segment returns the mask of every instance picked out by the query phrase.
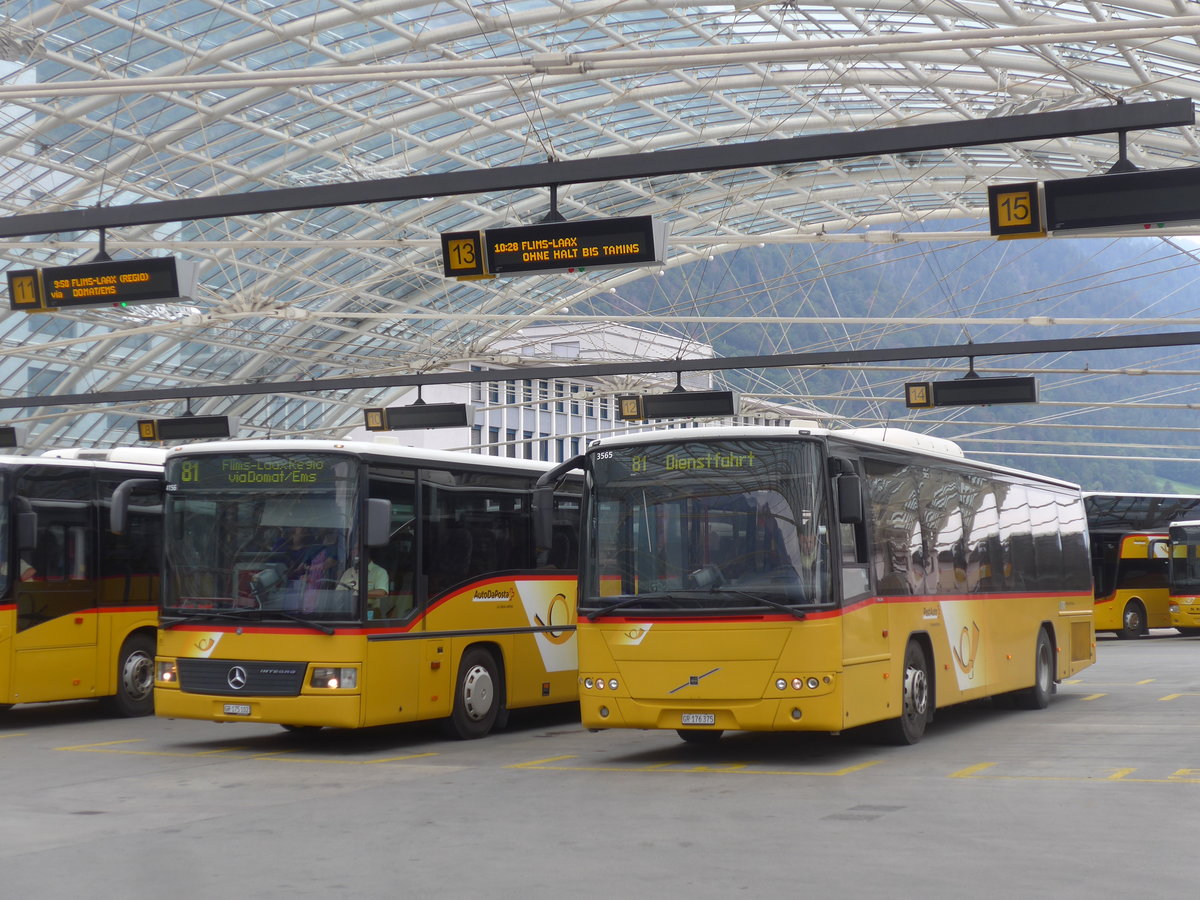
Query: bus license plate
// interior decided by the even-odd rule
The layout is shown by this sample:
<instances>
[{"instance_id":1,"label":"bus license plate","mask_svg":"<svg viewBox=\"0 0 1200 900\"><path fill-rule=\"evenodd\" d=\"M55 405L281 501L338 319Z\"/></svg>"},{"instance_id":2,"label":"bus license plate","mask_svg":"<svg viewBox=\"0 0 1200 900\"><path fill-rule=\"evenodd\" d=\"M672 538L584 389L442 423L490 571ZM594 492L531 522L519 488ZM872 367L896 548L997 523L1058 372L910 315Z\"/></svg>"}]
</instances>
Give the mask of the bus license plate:
<instances>
[{"instance_id":1,"label":"bus license plate","mask_svg":"<svg viewBox=\"0 0 1200 900\"><path fill-rule=\"evenodd\" d=\"M682 720L681 725L715 725L715 713L684 713L680 716Z\"/></svg>"},{"instance_id":2,"label":"bus license plate","mask_svg":"<svg viewBox=\"0 0 1200 900\"><path fill-rule=\"evenodd\" d=\"M248 704L240 704L226 703L223 710L225 715L247 716L251 716L251 706Z\"/></svg>"}]
</instances>

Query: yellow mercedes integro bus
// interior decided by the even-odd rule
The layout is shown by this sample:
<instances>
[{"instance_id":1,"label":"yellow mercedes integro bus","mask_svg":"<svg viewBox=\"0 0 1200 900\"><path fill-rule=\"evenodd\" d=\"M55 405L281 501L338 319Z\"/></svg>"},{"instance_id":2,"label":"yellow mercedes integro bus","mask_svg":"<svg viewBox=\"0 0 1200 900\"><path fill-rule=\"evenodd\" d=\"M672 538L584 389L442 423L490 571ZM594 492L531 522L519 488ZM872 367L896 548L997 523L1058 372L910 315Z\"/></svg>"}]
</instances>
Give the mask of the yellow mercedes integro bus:
<instances>
[{"instance_id":1,"label":"yellow mercedes integro bus","mask_svg":"<svg viewBox=\"0 0 1200 900\"><path fill-rule=\"evenodd\" d=\"M59 450L36 457L0 456L0 705L100 698L118 715L138 716L152 713L152 666L155 637L161 537L161 452L147 447L104 450ZM128 527L124 536L109 533L109 506L114 492L131 477L141 480L144 488L127 493Z\"/></svg>"},{"instance_id":2,"label":"yellow mercedes integro bus","mask_svg":"<svg viewBox=\"0 0 1200 900\"><path fill-rule=\"evenodd\" d=\"M472 739L502 725L511 709L576 701L575 600L579 488L566 486L551 498L553 524L543 547L533 545L532 488L548 463L352 442L268 440L215 442L176 448L166 459L164 565L154 691L157 715L227 722L276 723L293 730L326 726L348 728L443 718L454 735Z\"/></svg>"},{"instance_id":3,"label":"yellow mercedes integro bus","mask_svg":"<svg viewBox=\"0 0 1200 900\"><path fill-rule=\"evenodd\" d=\"M1169 624L1185 636L1200 636L1200 519L1172 523L1169 527L1170 555L1168 574L1169 606Z\"/></svg>"},{"instance_id":4,"label":"yellow mercedes integro bus","mask_svg":"<svg viewBox=\"0 0 1200 900\"><path fill-rule=\"evenodd\" d=\"M921 737L936 708L990 696L1000 705L1045 708L1057 683L1094 662L1095 650L1085 516L1078 486L966 459L954 444L893 429L844 431L771 428L692 428L601 439L570 464L588 471L578 627L582 721L589 728L674 729L687 741L713 741L725 730L837 732L871 724L883 740L912 744Z\"/></svg>"},{"instance_id":5,"label":"yellow mercedes integro bus","mask_svg":"<svg viewBox=\"0 0 1200 900\"><path fill-rule=\"evenodd\" d=\"M1112 632L1122 639L1138 638L1152 628L1172 627L1171 598L1168 583L1170 540L1168 529L1172 521L1185 519L1200 508L1200 497L1189 495L1095 492L1083 494L1089 529L1095 602L1095 627L1098 632Z\"/></svg>"}]
</instances>

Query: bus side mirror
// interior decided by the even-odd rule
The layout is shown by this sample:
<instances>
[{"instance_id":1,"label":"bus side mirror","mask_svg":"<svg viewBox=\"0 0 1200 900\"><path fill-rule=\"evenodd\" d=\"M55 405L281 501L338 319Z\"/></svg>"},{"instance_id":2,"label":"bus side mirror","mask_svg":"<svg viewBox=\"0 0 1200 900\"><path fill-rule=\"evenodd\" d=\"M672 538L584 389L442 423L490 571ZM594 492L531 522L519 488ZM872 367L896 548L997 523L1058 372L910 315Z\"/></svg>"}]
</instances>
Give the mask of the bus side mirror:
<instances>
[{"instance_id":1,"label":"bus side mirror","mask_svg":"<svg viewBox=\"0 0 1200 900\"><path fill-rule=\"evenodd\" d=\"M864 514L861 487L861 478L856 474L841 474L836 480L839 521L844 524L859 525L864 521Z\"/></svg>"},{"instance_id":2,"label":"bus side mirror","mask_svg":"<svg viewBox=\"0 0 1200 900\"><path fill-rule=\"evenodd\" d=\"M111 501L109 530L115 534L124 534L127 526L130 497L133 492L139 490L162 490L162 483L156 479L129 479L119 484L114 490Z\"/></svg>"},{"instance_id":3,"label":"bus side mirror","mask_svg":"<svg viewBox=\"0 0 1200 900\"><path fill-rule=\"evenodd\" d=\"M389 543L391 526L391 503L388 499L376 498L368 498L367 503L366 536L366 547L383 547Z\"/></svg>"}]
</instances>

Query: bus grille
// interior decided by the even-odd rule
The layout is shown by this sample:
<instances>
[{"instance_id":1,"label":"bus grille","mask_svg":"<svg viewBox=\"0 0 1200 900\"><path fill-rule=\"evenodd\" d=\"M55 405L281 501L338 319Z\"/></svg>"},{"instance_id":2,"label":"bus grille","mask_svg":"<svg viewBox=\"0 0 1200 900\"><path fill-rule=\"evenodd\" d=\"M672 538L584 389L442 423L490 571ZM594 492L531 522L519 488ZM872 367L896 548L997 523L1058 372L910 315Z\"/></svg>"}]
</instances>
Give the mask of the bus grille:
<instances>
[{"instance_id":1,"label":"bus grille","mask_svg":"<svg viewBox=\"0 0 1200 900\"><path fill-rule=\"evenodd\" d=\"M232 696L246 695L271 696L295 696L300 694L307 667L303 662L251 661L179 658L177 662L180 689L187 693Z\"/></svg>"}]
</instances>

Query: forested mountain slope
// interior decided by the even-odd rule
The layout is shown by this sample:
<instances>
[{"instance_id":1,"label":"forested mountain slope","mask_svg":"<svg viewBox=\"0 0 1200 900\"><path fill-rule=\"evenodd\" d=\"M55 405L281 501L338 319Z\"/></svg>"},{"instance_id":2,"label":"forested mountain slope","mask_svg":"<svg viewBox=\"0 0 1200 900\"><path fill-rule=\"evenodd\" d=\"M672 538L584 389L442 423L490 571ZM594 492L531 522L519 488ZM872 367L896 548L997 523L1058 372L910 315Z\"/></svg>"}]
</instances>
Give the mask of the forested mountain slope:
<instances>
[{"instance_id":1,"label":"forested mountain slope","mask_svg":"<svg viewBox=\"0 0 1200 900\"><path fill-rule=\"evenodd\" d=\"M1196 245L1183 238L1099 238L947 243L780 245L743 249L669 271L597 298L589 312L661 316L666 328L712 343L719 356L1049 339L1107 334L1200 331L1200 326L1174 320L1200 317ZM1020 374L1031 367L1039 377L1040 404L910 411L903 404L903 382L961 377L969 368L966 358L930 362L733 372L721 376L738 390L807 403L862 425L891 423L955 439L972 455L1077 481L1092 490L1200 490L1200 453L1193 453L1200 412L1180 406L1200 402L1195 375L1181 374L1200 370L1200 352L1187 348L979 358L975 366L981 375ZM980 318L1027 319L1034 317L1135 319L1133 323L1064 325L971 322ZM673 321L674 316L705 316L711 320L697 323ZM799 318L789 324L755 320L770 316ZM752 317L751 321L719 322L719 317Z\"/></svg>"}]
</instances>

